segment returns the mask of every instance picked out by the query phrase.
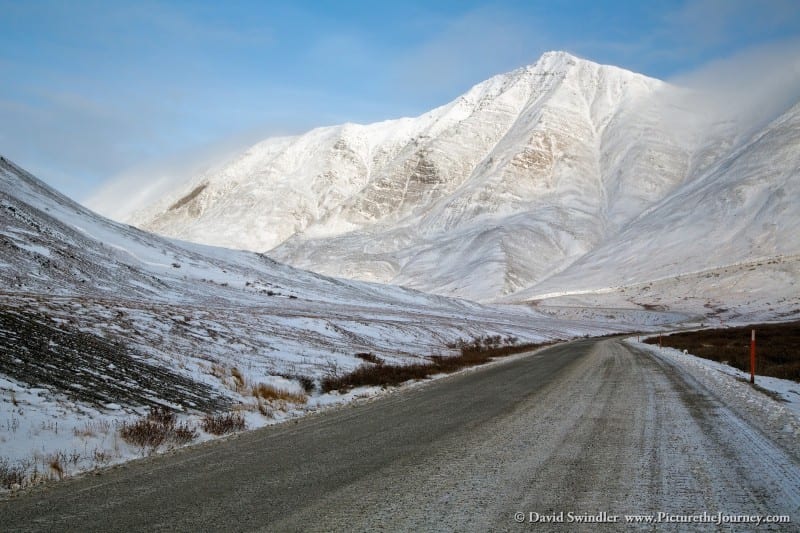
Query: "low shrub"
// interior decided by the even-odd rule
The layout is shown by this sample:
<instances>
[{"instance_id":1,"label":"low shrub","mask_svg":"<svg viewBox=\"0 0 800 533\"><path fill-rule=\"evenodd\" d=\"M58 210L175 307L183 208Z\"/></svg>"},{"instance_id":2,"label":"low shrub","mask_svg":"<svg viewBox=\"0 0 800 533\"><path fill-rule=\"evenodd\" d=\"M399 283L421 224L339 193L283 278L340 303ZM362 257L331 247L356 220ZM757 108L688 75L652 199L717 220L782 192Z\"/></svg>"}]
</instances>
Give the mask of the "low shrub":
<instances>
[{"instance_id":1,"label":"low shrub","mask_svg":"<svg viewBox=\"0 0 800 533\"><path fill-rule=\"evenodd\" d=\"M120 429L120 435L126 442L144 449L154 450L164 444L183 445L194 440L198 434L196 430L186 422L176 426L176 414L163 407L152 407L147 415L131 423L125 422Z\"/></svg>"},{"instance_id":2,"label":"low shrub","mask_svg":"<svg viewBox=\"0 0 800 533\"><path fill-rule=\"evenodd\" d=\"M417 364L408 365L369 365L361 366L349 373L341 375L329 375L321 380L321 392L329 392L335 390L345 391L360 386L384 386L397 385L403 382L414 379L425 379L436 372L436 366L431 364Z\"/></svg>"},{"instance_id":3,"label":"low shrub","mask_svg":"<svg viewBox=\"0 0 800 533\"><path fill-rule=\"evenodd\" d=\"M312 377L300 374L284 373L273 374L286 379L294 381L298 381L301 387L302 387L306 394L310 394L315 391L316 385L314 380Z\"/></svg>"},{"instance_id":4,"label":"low shrub","mask_svg":"<svg viewBox=\"0 0 800 533\"><path fill-rule=\"evenodd\" d=\"M151 407L149 412L146 418L156 424L163 427L167 430L173 430L176 422L176 417L175 413L164 407Z\"/></svg>"},{"instance_id":5,"label":"low shrub","mask_svg":"<svg viewBox=\"0 0 800 533\"><path fill-rule=\"evenodd\" d=\"M172 434L172 440L179 445L184 445L190 443L198 437L198 433L194 426L191 426L185 422L176 426Z\"/></svg>"},{"instance_id":6,"label":"low shrub","mask_svg":"<svg viewBox=\"0 0 800 533\"><path fill-rule=\"evenodd\" d=\"M120 429L120 436L127 442L140 448L144 449L148 448L155 449L165 442L166 438L166 429L146 417L143 417L131 423L125 422Z\"/></svg>"},{"instance_id":7,"label":"low shrub","mask_svg":"<svg viewBox=\"0 0 800 533\"><path fill-rule=\"evenodd\" d=\"M383 364L383 361L372 353L367 353L361 352L363 353L355 353L356 357L370 363L377 364Z\"/></svg>"},{"instance_id":8,"label":"low shrub","mask_svg":"<svg viewBox=\"0 0 800 533\"><path fill-rule=\"evenodd\" d=\"M21 464L12 464L8 458L4 457L0 457L0 486L9 489L15 486L23 486L26 476L26 470Z\"/></svg>"},{"instance_id":9,"label":"low shrub","mask_svg":"<svg viewBox=\"0 0 800 533\"><path fill-rule=\"evenodd\" d=\"M298 380L298 381L303 389L307 394L311 394L315 390L316 386L314 379L308 376L302 375L298 375L294 377Z\"/></svg>"},{"instance_id":10,"label":"low shrub","mask_svg":"<svg viewBox=\"0 0 800 533\"><path fill-rule=\"evenodd\" d=\"M304 403L308 400L305 394L293 392L267 384L261 383L252 387L251 393L254 397L266 400L278 400L295 403Z\"/></svg>"},{"instance_id":11,"label":"low shrub","mask_svg":"<svg viewBox=\"0 0 800 533\"><path fill-rule=\"evenodd\" d=\"M216 435L221 435L238 431L244 430L246 426L244 418L241 413L231 412L226 413L207 414L201 422L201 426L204 431Z\"/></svg>"}]
</instances>

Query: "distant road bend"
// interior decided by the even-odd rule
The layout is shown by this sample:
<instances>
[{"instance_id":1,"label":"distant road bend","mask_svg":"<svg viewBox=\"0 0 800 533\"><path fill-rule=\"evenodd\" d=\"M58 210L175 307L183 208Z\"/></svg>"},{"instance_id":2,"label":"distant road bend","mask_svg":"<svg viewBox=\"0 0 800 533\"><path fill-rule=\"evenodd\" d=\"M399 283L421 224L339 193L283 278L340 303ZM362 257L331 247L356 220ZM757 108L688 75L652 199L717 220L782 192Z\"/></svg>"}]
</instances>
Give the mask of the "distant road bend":
<instances>
[{"instance_id":1,"label":"distant road bend","mask_svg":"<svg viewBox=\"0 0 800 533\"><path fill-rule=\"evenodd\" d=\"M698 515L704 512L743 515L790 515L793 523L759 527L797 531L800 526L800 467L796 451L784 450L741 420L699 384L666 361L635 350L616 339L574 341L474 371L456 375L367 402L166 456L140 461L99 475L70 480L0 503L0 529L11 531L43 530L150 531L156 530L311 531L406 531L571 530L563 524L530 524L530 517L574 513ZM682 524L696 531L718 528L713 525ZM524 523L515 522L515 513L523 513Z\"/></svg>"}]
</instances>

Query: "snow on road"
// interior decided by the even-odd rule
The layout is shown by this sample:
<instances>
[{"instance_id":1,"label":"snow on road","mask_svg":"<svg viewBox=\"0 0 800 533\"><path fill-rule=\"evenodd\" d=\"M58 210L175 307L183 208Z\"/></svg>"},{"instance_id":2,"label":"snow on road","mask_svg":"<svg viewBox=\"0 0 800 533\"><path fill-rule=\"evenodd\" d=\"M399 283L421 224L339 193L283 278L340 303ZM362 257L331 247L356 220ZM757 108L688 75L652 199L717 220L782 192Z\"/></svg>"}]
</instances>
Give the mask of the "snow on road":
<instances>
[{"instance_id":1,"label":"snow on road","mask_svg":"<svg viewBox=\"0 0 800 533\"><path fill-rule=\"evenodd\" d=\"M756 375L756 385L768 393L753 387L749 383L749 375L732 367L688 354L676 349L656 346L628 339L628 345L647 352L677 369L688 379L694 380L739 417L769 436L773 440L781 444L785 449L794 451L796 459L800 459L800 383L792 381Z\"/></svg>"},{"instance_id":2,"label":"snow on road","mask_svg":"<svg viewBox=\"0 0 800 533\"><path fill-rule=\"evenodd\" d=\"M777 402L742 381L749 381L750 374L728 365L699 357L668 347L658 348L653 345L639 342L634 343L630 338L629 343L637 348L649 350L680 365L703 381L706 386L714 390L729 391L726 395L730 404L756 404L762 412L781 413L788 409L800 420L800 383L790 380L756 375L756 386L764 389L778 398ZM800 425L796 428L800 430Z\"/></svg>"}]
</instances>

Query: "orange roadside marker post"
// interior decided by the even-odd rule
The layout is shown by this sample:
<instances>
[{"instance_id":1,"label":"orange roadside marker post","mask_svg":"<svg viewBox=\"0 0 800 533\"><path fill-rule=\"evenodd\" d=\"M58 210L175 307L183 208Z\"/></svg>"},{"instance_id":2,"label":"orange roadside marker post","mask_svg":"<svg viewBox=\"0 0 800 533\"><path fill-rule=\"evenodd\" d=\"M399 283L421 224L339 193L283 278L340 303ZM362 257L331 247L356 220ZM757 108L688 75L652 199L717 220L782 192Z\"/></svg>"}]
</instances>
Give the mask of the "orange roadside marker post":
<instances>
[{"instance_id":1,"label":"orange roadside marker post","mask_svg":"<svg viewBox=\"0 0 800 533\"><path fill-rule=\"evenodd\" d=\"M751 334L750 359L750 368L751 372L750 383L753 384L755 383L755 377L756 355L756 348L755 333L755 329L752 329Z\"/></svg>"}]
</instances>

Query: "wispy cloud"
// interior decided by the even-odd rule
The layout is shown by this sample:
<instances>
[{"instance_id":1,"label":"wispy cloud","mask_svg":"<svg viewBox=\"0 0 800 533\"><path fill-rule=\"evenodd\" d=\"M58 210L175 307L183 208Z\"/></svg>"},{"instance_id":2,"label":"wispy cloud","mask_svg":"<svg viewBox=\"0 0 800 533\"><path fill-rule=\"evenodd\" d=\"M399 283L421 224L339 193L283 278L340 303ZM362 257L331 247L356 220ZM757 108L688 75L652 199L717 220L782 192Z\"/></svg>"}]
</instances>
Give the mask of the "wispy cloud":
<instances>
[{"instance_id":1,"label":"wispy cloud","mask_svg":"<svg viewBox=\"0 0 800 533\"><path fill-rule=\"evenodd\" d=\"M30 165L33 171L46 173L48 179L54 181L56 186L72 185L99 177L85 175L87 160L98 175L103 175L117 169L121 161L131 163L149 149L144 146L157 138L156 125L141 118L144 114L141 109L124 111L103 105L98 102L75 93L31 90L25 100L0 100L0 119L3 125L3 152L24 165ZM58 166L41 166L43 161L58 161ZM132 150L133 145L139 145L139 149Z\"/></svg>"},{"instance_id":2,"label":"wispy cloud","mask_svg":"<svg viewBox=\"0 0 800 533\"><path fill-rule=\"evenodd\" d=\"M596 31L577 36L574 42L575 48L588 57L602 60L656 77L670 77L699 67L717 59L729 57L753 47L770 42L779 42L797 36L800 31L800 3L795 0L693 0L680 2L675 6L666 2L656 3L640 3L641 12L630 23L640 24L641 28L628 28L624 31Z\"/></svg>"},{"instance_id":3,"label":"wispy cloud","mask_svg":"<svg viewBox=\"0 0 800 533\"><path fill-rule=\"evenodd\" d=\"M143 207L155 204L166 194L180 186L221 167L245 149L264 137L264 132L249 131L236 136L173 153L171 155L130 165L127 169L112 176L83 201L85 205L105 216L120 221L128 221L131 215Z\"/></svg>"},{"instance_id":4,"label":"wispy cloud","mask_svg":"<svg viewBox=\"0 0 800 533\"><path fill-rule=\"evenodd\" d=\"M676 85L692 89L696 95L695 105L702 111L709 113L721 120L737 121L745 131L751 131L760 127L790 107L800 102L800 39L791 39L764 45L751 47L730 56L707 63L700 67L673 77L669 81Z\"/></svg>"}]
</instances>

